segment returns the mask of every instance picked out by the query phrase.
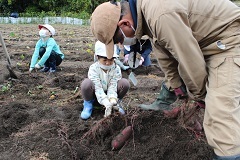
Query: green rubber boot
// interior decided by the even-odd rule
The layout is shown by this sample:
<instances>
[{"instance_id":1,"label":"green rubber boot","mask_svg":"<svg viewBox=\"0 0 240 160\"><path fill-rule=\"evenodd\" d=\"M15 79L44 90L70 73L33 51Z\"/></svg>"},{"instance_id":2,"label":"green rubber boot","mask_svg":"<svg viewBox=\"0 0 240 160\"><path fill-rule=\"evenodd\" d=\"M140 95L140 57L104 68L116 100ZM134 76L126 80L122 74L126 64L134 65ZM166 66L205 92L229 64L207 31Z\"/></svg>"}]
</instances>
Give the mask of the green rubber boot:
<instances>
[{"instance_id":1,"label":"green rubber boot","mask_svg":"<svg viewBox=\"0 0 240 160\"><path fill-rule=\"evenodd\" d=\"M164 82L163 81L161 88L159 95L158 95L156 100L151 104L148 105L142 104L139 106L142 110L153 110L157 111L162 110L169 110L172 108L168 107L177 100L177 96L176 96L174 91L167 90L169 89L166 87Z\"/></svg>"}]
</instances>

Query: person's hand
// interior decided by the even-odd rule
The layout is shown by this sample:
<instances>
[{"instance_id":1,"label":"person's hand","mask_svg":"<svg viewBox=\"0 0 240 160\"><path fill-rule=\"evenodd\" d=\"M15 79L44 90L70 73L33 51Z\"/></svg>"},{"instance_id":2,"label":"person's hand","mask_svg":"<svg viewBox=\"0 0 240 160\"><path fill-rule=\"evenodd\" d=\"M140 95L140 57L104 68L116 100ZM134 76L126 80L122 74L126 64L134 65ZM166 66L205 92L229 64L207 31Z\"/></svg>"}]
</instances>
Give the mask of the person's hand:
<instances>
[{"instance_id":1,"label":"person's hand","mask_svg":"<svg viewBox=\"0 0 240 160\"><path fill-rule=\"evenodd\" d=\"M42 67L37 63L35 66L35 68L40 69Z\"/></svg>"},{"instance_id":2,"label":"person's hand","mask_svg":"<svg viewBox=\"0 0 240 160\"><path fill-rule=\"evenodd\" d=\"M111 115L112 111L112 106L113 106L107 98L106 98L102 101L102 105L103 104L105 108L105 112L104 117L106 117L110 115Z\"/></svg>"},{"instance_id":3,"label":"person's hand","mask_svg":"<svg viewBox=\"0 0 240 160\"><path fill-rule=\"evenodd\" d=\"M188 97L187 96L187 92L185 88L185 86L181 85L183 86L178 87L180 88L175 88L174 91L176 96L181 99L184 98Z\"/></svg>"},{"instance_id":4,"label":"person's hand","mask_svg":"<svg viewBox=\"0 0 240 160\"><path fill-rule=\"evenodd\" d=\"M124 59L123 63L127 63L128 62L129 54L126 54L124 57Z\"/></svg>"},{"instance_id":5,"label":"person's hand","mask_svg":"<svg viewBox=\"0 0 240 160\"><path fill-rule=\"evenodd\" d=\"M124 70L127 70L131 67L123 65L121 68Z\"/></svg>"},{"instance_id":6,"label":"person's hand","mask_svg":"<svg viewBox=\"0 0 240 160\"><path fill-rule=\"evenodd\" d=\"M107 117L111 115L112 111L112 106L105 106L105 112L104 117Z\"/></svg>"},{"instance_id":7,"label":"person's hand","mask_svg":"<svg viewBox=\"0 0 240 160\"><path fill-rule=\"evenodd\" d=\"M29 68L29 72L32 72L34 68Z\"/></svg>"},{"instance_id":8,"label":"person's hand","mask_svg":"<svg viewBox=\"0 0 240 160\"><path fill-rule=\"evenodd\" d=\"M141 60L139 61L139 65L142 65L143 61L144 63L144 59L141 55Z\"/></svg>"},{"instance_id":9,"label":"person's hand","mask_svg":"<svg viewBox=\"0 0 240 160\"><path fill-rule=\"evenodd\" d=\"M112 105L113 106L117 104L117 99L115 98L110 98L109 101Z\"/></svg>"}]
</instances>

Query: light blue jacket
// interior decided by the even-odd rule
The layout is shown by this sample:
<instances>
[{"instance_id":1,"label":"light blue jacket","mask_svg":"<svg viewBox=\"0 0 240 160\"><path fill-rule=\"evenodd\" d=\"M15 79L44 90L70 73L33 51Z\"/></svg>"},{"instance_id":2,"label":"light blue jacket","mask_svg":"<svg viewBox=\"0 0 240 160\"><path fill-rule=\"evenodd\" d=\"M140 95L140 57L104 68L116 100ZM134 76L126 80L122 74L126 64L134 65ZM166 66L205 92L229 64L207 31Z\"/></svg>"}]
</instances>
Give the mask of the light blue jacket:
<instances>
[{"instance_id":1,"label":"light blue jacket","mask_svg":"<svg viewBox=\"0 0 240 160\"><path fill-rule=\"evenodd\" d=\"M52 50L56 52L58 54L59 54L62 59L64 58L64 54L61 51L59 46L54 39L54 38L51 37L45 42L41 39L40 38L36 44L35 48L31 61L30 68L34 68L34 67L38 60L39 56L39 51L41 47L46 47L46 51L39 61L38 64L41 66L43 66L49 57L52 51Z\"/></svg>"},{"instance_id":2,"label":"light blue jacket","mask_svg":"<svg viewBox=\"0 0 240 160\"><path fill-rule=\"evenodd\" d=\"M114 63L111 69L106 72L105 72L100 68L99 63L98 61L96 62L90 66L88 73L88 78L94 83L95 89L95 94L99 103L102 105L105 105L101 102L106 98L109 99L111 98L115 98L116 100L118 96L117 93L117 83L122 77L121 70L119 66Z\"/></svg>"}]
</instances>

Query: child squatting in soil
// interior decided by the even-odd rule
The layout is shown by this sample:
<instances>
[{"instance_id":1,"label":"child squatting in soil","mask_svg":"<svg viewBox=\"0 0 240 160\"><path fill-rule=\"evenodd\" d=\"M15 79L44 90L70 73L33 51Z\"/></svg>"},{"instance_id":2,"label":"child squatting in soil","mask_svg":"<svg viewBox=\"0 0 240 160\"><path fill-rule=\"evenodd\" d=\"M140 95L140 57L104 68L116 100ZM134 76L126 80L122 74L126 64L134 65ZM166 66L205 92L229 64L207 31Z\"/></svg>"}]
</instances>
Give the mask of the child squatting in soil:
<instances>
[{"instance_id":1,"label":"child squatting in soil","mask_svg":"<svg viewBox=\"0 0 240 160\"><path fill-rule=\"evenodd\" d=\"M130 84L128 80L122 77L121 69L114 61L115 58L117 58L116 47L114 51L113 58L109 59L107 58L105 45L98 40L95 44L95 54L97 57L98 61L92 64L89 69L88 74L88 78L84 79L84 80L81 84L81 91L84 101L83 106L83 110L80 115L83 120L87 119L91 116L93 108L93 104L95 100L101 105L105 106L105 112L104 117L111 115L113 109L118 110L122 114L126 114L120 103L122 99L128 91L130 87Z\"/></svg>"},{"instance_id":2,"label":"child squatting in soil","mask_svg":"<svg viewBox=\"0 0 240 160\"><path fill-rule=\"evenodd\" d=\"M55 30L52 26L48 24L43 24L45 25L39 25L39 33L40 39L37 41L34 52L32 56L29 72L31 72L34 68L39 69L43 66L43 68L39 71L44 72L55 72L56 70L56 66L60 65L63 59L64 59L64 55L61 51L59 46L56 42L53 37L54 34L55 36ZM38 62L38 58L40 57L40 59Z\"/></svg>"}]
</instances>

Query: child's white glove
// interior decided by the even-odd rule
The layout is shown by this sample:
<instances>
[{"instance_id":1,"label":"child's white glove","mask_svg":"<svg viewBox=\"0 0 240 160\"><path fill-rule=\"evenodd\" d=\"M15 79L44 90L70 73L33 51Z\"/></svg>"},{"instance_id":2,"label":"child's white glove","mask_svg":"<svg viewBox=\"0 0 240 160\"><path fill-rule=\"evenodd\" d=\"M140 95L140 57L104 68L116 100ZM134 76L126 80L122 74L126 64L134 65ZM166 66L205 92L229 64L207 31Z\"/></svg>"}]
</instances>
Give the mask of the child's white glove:
<instances>
[{"instance_id":1,"label":"child's white glove","mask_svg":"<svg viewBox=\"0 0 240 160\"><path fill-rule=\"evenodd\" d=\"M129 58L129 54L127 54L124 56L124 60L123 63L127 63Z\"/></svg>"},{"instance_id":2,"label":"child's white glove","mask_svg":"<svg viewBox=\"0 0 240 160\"><path fill-rule=\"evenodd\" d=\"M40 69L42 67L37 63L35 66L35 68Z\"/></svg>"},{"instance_id":3,"label":"child's white glove","mask_svg":"<svg viewBox=\"0 0 240 160\"><path fill-rule=\"evenodd\" d=\"M105 113L104 117L106 117L110 115L111 115L112 111L112 106L113 106L107 98L105 98L102 102L103 106L104 104L105 109Z\"/></svg>"},{"instance_id":4,"label":"child's white glove","mask_svg":"<svg viewBox=\"0 0 240 160\"><path fill-rule=\"evenodd\" d=\"M144 58L142 56L140 62L139 60L139 65L142 65L143 61L144 63Z\"/></svg>"},{"instance_id":5,"label":"child's white glove","mask_svg":"<svg viewBox=\"0 0 240 160\"><path fill-rule=\"evenodd\" d=\"M129 66L125 66L125 65L121 68L124 70L126 70L130 68Z\"/></svg>"},{"instance_id":6,"label":"child's white glove","mask_svg":"<svg viewBox=\"0 0 240 160\"><path fill-rule=\"evenodd\" d=\"M110 98L109 101L112 105L113 106L117 104L117 99L115 98Z\"/></svg>"},{"instance_id":7,"label":"child's white glove","mask_svg":"<svg viewBox=\"0 0 240 160\"><path fill-rule=\"evenodd\" d=\"M105 106L105 112L104 117L110 116L112 112L112 106Z\"/></svg>"},{"instance_id":8,"label":"child's white glove","mask_svg":"<svg viewBox=\"0 0 240 160\"><path fill-rule=\"evenodd\" d=\"M29 72L33 72L31 71L35 68L29 68Z\"/></svg>"}]
</instances>

